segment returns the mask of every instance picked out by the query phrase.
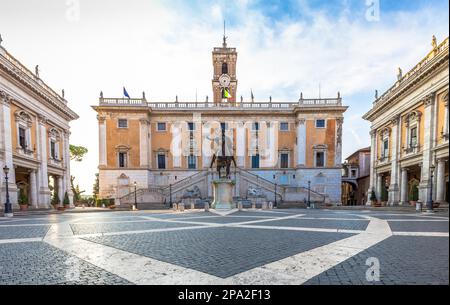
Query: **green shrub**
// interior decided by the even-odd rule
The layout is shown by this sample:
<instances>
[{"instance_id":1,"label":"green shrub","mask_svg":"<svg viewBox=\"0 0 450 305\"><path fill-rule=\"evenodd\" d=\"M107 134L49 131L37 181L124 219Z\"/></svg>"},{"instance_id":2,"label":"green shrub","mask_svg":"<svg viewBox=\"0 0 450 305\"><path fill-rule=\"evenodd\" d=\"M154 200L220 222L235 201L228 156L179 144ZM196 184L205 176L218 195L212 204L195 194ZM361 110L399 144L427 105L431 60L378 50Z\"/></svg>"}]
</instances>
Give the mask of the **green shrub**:
<instances>
[{"instance_id":1,"label":"green shrub","mask_svg":"<svg viewBox=\"0 0 450 305\"><path fill-rule=\"evenodd\" d=\"M102 199L97 199L96 204L97 207L102 207L104 203L105 207L109 207L110 205L114 205L115 203L115 202L114 198L106 198Z\"/></svg>"},{"instance_id":2,"label":"green shrub","mask_svg":"<svg viewBox=\"0 0 450 305\"><path fill-rule=\"evenodd\" d=\"M370 201L374 202L372 201L377 201L377 199L376 194L374 189L371 190L370 199L369 197Z\"/></svg>"},{"instance_id":3,"label":"green shrub","mask_svg":"<svg viewBox=\"0 0 450 305\"><path fill-rule=\"evenodd\" d=\"M66 205L70 205L70 200L67 192L66 190L64 197L63 204Z\"/></svg>"},{"instance_id":4,"label":"green shrub","mask_svg":"<svg viewBox=\"0 0 450 305\"><path fill-rule=\"evenodd\" d=\"M51 204L55 206L58 205L59 205L60 201L59 197L57 193L58 192L53 192L53 195L51 200Z\"/></svg>"},{"instance_id":5,"label":"green shrub","mask_svg":"<svg viewBox=\"0 0 450 305\"><path fill-rule=\"evenodd\" d=\"M19 196L18 201L20 205L26 205L30 204L28 202L28 198L23 189L20 189L19 194Z\"/></svg>"}]
</instances>

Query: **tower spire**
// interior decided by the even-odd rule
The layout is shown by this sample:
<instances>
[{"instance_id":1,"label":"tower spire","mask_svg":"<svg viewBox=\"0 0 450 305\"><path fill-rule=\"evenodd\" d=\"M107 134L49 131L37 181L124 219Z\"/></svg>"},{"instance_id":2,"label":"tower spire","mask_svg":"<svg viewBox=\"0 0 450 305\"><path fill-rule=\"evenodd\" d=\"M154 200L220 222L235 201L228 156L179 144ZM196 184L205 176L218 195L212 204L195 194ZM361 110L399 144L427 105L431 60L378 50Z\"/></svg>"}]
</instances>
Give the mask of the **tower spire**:
<instances>
[{"instance_id":1,"label":"tower spire","mask_svg":"<svg viewBox=\"0 0 450 305\"><path fill-rule=\"evenodd\" d=\"M223 43L223 48L227 48L227 44L226 39L227 39L226 34L226 22L224 19L224 28Z\"/></svg>"}]
</instances>

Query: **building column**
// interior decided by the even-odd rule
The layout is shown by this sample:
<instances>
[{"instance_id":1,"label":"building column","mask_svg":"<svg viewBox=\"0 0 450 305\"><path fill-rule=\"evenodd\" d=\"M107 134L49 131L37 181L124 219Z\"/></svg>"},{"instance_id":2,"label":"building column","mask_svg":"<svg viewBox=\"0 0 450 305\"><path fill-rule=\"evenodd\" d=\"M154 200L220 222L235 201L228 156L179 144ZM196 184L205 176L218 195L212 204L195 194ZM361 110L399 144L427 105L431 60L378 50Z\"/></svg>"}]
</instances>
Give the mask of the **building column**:
<instances>
[{"instance_id":1,"label":"building column","mask_svg":"<svg viewBox=\"0 0 450 305\"><path fill-rule=\"evenodd\" d=\"M107 166L107 155L106 134L106 118L107 117L98 115L97 117L99 124L99 167L103 167Z\"/></svg>"},{"instance_id":2,"label":"building column","mask_svg":"<svg viewBox=\"0 0 450 305\"><path fill-rule=\"evenodd\" d=\"M38 126L39 134L37 140L39 149L38 153L39 165L38 176L39 194L38 203L39 207L46 208L50 208L51 193L48 186L48 178L47 163L48 159L47 152L47 131L46 124L47 120L45 116L39 115L38 118Z\"/></svg>"},{"instance_id":3,"label":"building column","mask_svg":"<svg viewBox=\"0 0 450 305\"><path fill-rule=\"evenodd\" d=\"M237 161L237 166L241 168L245 168L246 145L246 131L245 124L241 123L237 123L236 132L236 154L237 158L236 163Z\"/></svg>"},{"instance_id":4,"label":"building column","mask_svg":"<svg viewBox=\"0 0 450 305\"><path fill-rule=\"evenodd\" d=\"M171 127L172 138L171 145L171 150L173 158L173 167L176 168L180 168L182 164L181 162L182 152L182 139L181 124L174 123Z\"/></svg>"},{"instance_id":5,"label":"building column","mask_svg":"<svg viewBox=\"0 0 450 305\"><path fill-rule=\"evenodd\" d=\"M30 203L33 208L38 208L37 195L37 187L36 170L32 169L29 173L30 194Z\"/></svg>"},{"instance_id":6,"label":"building column","mask_svg":"<svg viewBox=\"0 0 450 305\"><path fill-rule=\"evenodd\" d=\"M297 162L296 166L299 167L304 167L306 164L306 120L304 119L298 119L297 122L297 128L296 132L297 138Z\"/></svg>"},{"instance_id":7,"label":"building column","mask_svg":"<svg viewBox=\"0 0 450 305\"><path fill-rule=\"evenodd\" d=\"M448 97L448 92L447 92L444 98L444 105L445 109L444 116L444 127L443 134L447 136L446 138L447 140L449 139L448 134L449 136L449 114Z\"/></svg>"},{"instance_id":8,"label":"building column","mask_svg":"<svg viewBox=\"0 0 450 305\"><path fill-rule=\"evenodd\" d=\"M71 209L74 206L73 193L71 185L70 163L70 146L69 142L70 136L70 132L69 130L65 130L63 134L63 158L65 170L64 175L63 182L64 188L64 192L67 192L68 194Z\"/></svg>"},{"instance_id":9,"label":"building column","mask_svg":"<svg viewBox=\"0 0 450 305\"><path fill-rule=\"evenodd\" d=\"M389 188L388 203L391 206L399 204L399 177L398 172L399 168L398 164L399 146L400 148L399 140L400 136L399 135L401 128L399 127L400 123L400 115L398 115L393 118L391 122L393 124L392 131L392 135L391 146L392 150L391 157L391 176Z\"/></svg>"},{"instance_id":10,"label":"building column","mask_svg":"<svg viewBox=\"0 0 450 305\"><path fill-rule=\"evenodd\" d=\"M445 201L445 182L446 184L445 177L445 168L446 160L444 159L438 159L437 161L436 174L436 202L440 203L444 203Z\"/></svg>"},{"instance_id":11,"label":"building column","mask_svg":"<svg viewBox=\"0 0 450 305\"><path fill-rule=\"evenodd\" d=\"M408 169L406 168L402 168L401 171L401 189L400 200L401 200L400 204L403 205L407 205L409 204L408 191Z\"/></svg>"},{"instance_id":12,"label":"building column","mask_svg":"<svg viewBox=\"0 0 450 305\"><path fill-rule=\"evenodd\" d=\"M376 180L376 192L377 200L380 201L381 201L381 197L383 184L383 178L382 174L378 174Z\"/></svg>"},{"instance_id":13,"label":"building column","mask_svg":"<svg viewBox=\"0 0 450 305\"><path fill-rule=\"evenodd\" d=\"M372 190L376 191L376 173L375 169L376 165L376 155L377 151L376 134L376 130L372 130L370 131L371 141L371 147L370 168L369 189L367 190L368 198L366 205L371 205L370 197L372 192Z\"/></svg>"},{"instance_id":14,"label":"building column","mask_svg":"<svg viewBox=\"0 0 450 305\"><path fill-rule=\"evenodd\" d=\"M140 136L139 140L140 146L140 167L147 168L148 168L149 163L148 165L149 158L148 154L149 146L149 134L148 129L149 123L147 119L140 119Z\"/></svg>"},{"instance_id":15,"label":"building column","mask_svg":"<svg viewBox=\"0 0 450 305\"><path fill-rule=\"evenodd\" d=\"M422 164L421 177L419 187L419 199L424 205L428 200L430 189L430 168L433 163L432 159L433 155L432 148L432 144L434 140L433 133L433 129L435 116L434 109L435 94L433 93L428 95L424 98L424 102L425 108L423 117L424 121L424 139L422 155Z\"/></svg>"},{"instance_id":16,"label":"building column","mask_svg":"<svg viewBox=\"0 0 450 305\"><path fill-rule=\"evenodd\" d=\"M60 205L62 206L63 205L64 195L63 178L62 176L57 176L57 189L58 197L60 201Z\"/></svg>"},{"instance_id":17,"label":"building column","mask_svg":"<svg viewBox=\"0 0 450 305\"><path fill-rule=\"evenodd\" d=\"M11 124L11 113L10 106L11 98L5 91L0 91L0 145L3 149L2 168L0 169L1 173L0 175L2 180L0 183L1 187L1 201L0 205L4 207L6 189L5 176L4 178L3 168L5 165L9 168L8 181L8 189L9 193L10 201L13 205L13 208L18 208L17 193L17 189L15 177L15 169L13 163L13 149L12 145Z\"/></svg>"},{"instance_id":18,"label":"building column","mask_svg":"<svg viewBox=\"0 0 450 305\"><path fill-rule=\"evenodd\" d=\"M341 167L342 165L342 131L344 118L337 118L336 121L336 133L335 140L336 138L335 145L335 167Z\"/></svg>"}]
</instances>

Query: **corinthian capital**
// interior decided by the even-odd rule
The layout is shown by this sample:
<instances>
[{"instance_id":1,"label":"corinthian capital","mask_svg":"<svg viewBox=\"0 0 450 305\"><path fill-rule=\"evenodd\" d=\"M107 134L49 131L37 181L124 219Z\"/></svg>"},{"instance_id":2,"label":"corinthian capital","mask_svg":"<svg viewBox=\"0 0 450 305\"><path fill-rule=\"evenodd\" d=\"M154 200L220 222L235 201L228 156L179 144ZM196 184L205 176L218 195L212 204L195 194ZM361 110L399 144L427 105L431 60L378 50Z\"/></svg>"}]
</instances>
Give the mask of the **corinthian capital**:
<instances>
[{"instance_id":1,"label":"corinthian capital","mask_svg":"<svg viewBox=\"0 0 450 305\"><path fill-rule=\"evenodd\" d=\"M424 105L426 106L430 106L433 102L435 98L435 94L433 91L433 93L426 95L423 100L424 101Z\"/></svg>"},{"instance_id":2,"label":"corinthian capital","mask_svg":"<svg viewBox=\"0 0 450 305\"><path fill-rule=\"evenodd\" d=\"M10 103L10 96L4 91L0 90L0 103L1 101L4 105L5 104L9 105Z\"/></svg>"},{"instance_id":3,"label":"corinthian capital","mask_svg":"<svg viewBox=\"0 0 450 305\"><path fill-rule=\"evenodd\" d=\"M106 116L97 115L97 119L99 122L100 123L104 123L106 119Z\"/></svg>"},{"instance_id":4,"label":"corinthian capital","mask_svg":"<svg viewBox=\"0 0 450 305\"><path fill-rule=\"evenodd\" d=\"M48 120L47 117L41 114L38 114L38 122L41 124L46 124Z\"/></svg>"}]
</instances>

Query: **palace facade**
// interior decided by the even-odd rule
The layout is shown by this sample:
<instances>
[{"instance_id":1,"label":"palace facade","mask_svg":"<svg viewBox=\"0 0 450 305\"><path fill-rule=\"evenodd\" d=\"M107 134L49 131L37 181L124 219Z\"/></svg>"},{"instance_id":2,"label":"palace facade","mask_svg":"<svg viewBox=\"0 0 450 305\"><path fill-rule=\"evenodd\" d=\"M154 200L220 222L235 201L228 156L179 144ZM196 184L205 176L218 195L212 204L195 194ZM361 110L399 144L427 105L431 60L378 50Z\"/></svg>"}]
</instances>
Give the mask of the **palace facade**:
<instances>
[{"instance_id":1,"label":"palace facade","mask_svg":"<svg viewBox=\"0 0 450 305\"><path fill-rule=\"evenodd\" d=\"M10 198L13 208L18 208L18 199L34 208L49 208L52 196L55 192L62 203L66 191L72 204L72 194L70 184L70 158L69 151L70 121L79 117L69 108L65 99L43 82L39 75L38 66L34 74L9 53L4 47L0 46L0 139L1 197L0 209L4 209L6 187L3 166L9 167L8 184Z\"/></svg>"},{"instance_id":2,"label":"palace facade","mask_svg":"<svg viewBox=\"0 0 450 305\"><path fill-rule=\"evenodd\" d=\"M312 200L339 204L341 199L341 155L343 114L348 107L342 105L342 99L339 94L333 98L305 99L302 95L298 101L280 102L269 100L265 102L255 101L252 94L251 100L237 99L237 50L227 46L225 37L222 47L214 48L212 53L213 73L212 82L213 98L198 102L174 100L169 102L147 100L144 93L142 98L107 98L101 93L98 105L92 107L98 113L99 135L99 198L114 198L117 204L129 202L136 186L139 202L166 202L179 200L187 190L195 189L202 199L212 198L212 183L215 173L210 167L212 154L221 155L222 129L225 134L226 154L235 156L237 168L233 172L233 179L236 183L234 193L235 198L246 198L252 195L264 196L269 200L288 203L306 200L309 181Z\"/></svg>"},{"instance_id":3,"label":"palace facade","mask_svg":"<svg viewBox=\"0 0 450 305\"><path fill-rule=\"evenodd\" d=\"M419 201L425 204L432 195L434 202L443 203L448 203L449 177L448 157L449 153L449 114L448 102L449 80L449 41L447 37L439 46L433 36L432 49L415 67L405 74L399 69L396 83L373 102L373 108L364 115L364 119L371 121L371 166L369 194L374 190L379 201L385 202L390 205L407 204Z\"/></svg>"}]
</instances>

